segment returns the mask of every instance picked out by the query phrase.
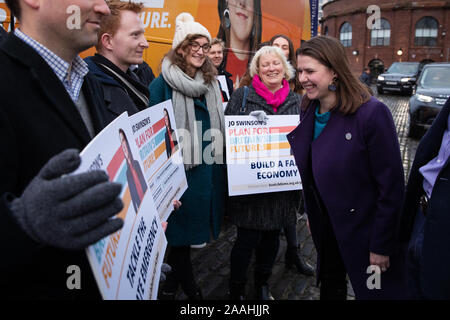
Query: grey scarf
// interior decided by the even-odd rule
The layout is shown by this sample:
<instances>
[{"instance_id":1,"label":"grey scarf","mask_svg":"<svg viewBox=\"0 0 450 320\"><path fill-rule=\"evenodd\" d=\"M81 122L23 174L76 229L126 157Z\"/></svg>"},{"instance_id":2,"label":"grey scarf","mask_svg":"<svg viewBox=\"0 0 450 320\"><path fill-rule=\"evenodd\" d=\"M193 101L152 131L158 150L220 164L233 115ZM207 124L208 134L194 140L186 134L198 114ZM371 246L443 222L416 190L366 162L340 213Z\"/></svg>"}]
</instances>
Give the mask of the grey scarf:
<instances>
[{"instance_id":1,"label":"grey scarf","mask_svg":"<svg viewBox=\"0 0 450 320\"><path fill-rule=\"evenodd\" d=\"M211 129L211 136L205 138L212 141L211 151L212 157L216 163L223 163L224 122L224 118L222 100L219 86L217 81L207 84L204 81L202 72L198 71L193 79L186 74L177 66L165 58L162 64L162 74L165 80L173 90L172 98L178 137L182 137L181 144L183 151L183 159L186 171L200 164L204 161L209 164L213 164L207 159L203 159L202 140L202 132L196 122L193 98L198 98L203 95L205 96L207 109L209 114Z\"/></svg>"}]
</instances>

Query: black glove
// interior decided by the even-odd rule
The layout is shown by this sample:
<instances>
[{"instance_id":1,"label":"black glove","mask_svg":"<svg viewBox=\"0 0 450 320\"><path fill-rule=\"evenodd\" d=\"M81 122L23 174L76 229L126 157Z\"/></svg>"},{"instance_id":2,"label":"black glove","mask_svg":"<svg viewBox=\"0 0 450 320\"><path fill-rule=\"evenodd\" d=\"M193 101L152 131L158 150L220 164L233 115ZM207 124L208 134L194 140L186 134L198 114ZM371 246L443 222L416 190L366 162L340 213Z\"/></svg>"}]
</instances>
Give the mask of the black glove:
<instances>
[{"instance_id":1,"label":"black glove","mask_svg":"<svg viewBox=\"0 0 450 320\"><path fill-rule=\"evenodd\" d=\"M160 284L166 281L167 275L171 273L172 271L172 269L169 264L163 263L161 267L160 281Z\"/></svg>"},{"instance_id":2,"label":"black glove","mask_svg":"<svg viewBox=\"0 0 450 320\"><path fill-rule=\"evenodd\" d=\"M106 236L120 229L123 225L123 220L118 218L109 219L122 210L123 206L122 200L118 196L121 190L121 184L109 182L107 173L101 170L66 176L80 166L81 160L77 150L69 149L51 158L25 189L21 197L13 200L9 206L12 213L26 233L35 241L41 244L68 249L82 249L100 240Z\"/></svg>"}]
</instances>

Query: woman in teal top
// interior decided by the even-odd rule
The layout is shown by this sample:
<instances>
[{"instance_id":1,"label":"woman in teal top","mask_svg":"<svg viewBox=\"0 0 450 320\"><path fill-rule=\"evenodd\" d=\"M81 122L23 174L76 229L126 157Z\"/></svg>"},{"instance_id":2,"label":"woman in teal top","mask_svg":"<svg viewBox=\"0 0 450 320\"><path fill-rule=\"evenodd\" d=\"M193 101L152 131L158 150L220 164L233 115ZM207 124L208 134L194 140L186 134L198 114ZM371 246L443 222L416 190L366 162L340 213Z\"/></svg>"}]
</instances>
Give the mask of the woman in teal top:
<instances>
[{"instance_id":1,"label":"woman in teal top","mask_svg":"<svg viewBox=\"0 0 450 320\"><path fill-rule=\"evenodd\" d=\"M223 135L224 131L224 119L221 93L215 76L216 69L206 55L210 48L211 37L207 30L193 19L191 15L183 13L176 18L177 25L172 50L163 58L161 75L149 85L151 106L172 99L177 130L178 143L182 148L184 165L188 184L188 188L181 199L182 206L170 215L166 234L169 246L168 264L172 266L173 271L164 284L162 299L174 298L179 284L189 299L201 299L201 294L193 275L190 253L191 245L197 245L209 242L211 238L218 238L223 214L225 190Z\"/></svg>"}]
</instances>

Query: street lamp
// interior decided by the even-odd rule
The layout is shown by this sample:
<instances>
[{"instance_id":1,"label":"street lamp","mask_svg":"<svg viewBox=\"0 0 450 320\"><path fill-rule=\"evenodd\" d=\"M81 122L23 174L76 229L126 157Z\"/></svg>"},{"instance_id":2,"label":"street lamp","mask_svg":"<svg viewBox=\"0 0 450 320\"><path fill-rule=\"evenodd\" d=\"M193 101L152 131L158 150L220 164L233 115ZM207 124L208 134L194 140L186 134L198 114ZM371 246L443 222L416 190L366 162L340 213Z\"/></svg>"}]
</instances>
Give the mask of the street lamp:
<instances>
[{"instance_id":1,"label":"street lamp","mask_svg":"<svg viewBox=\"0 0 450 320\"><path fill-rule=\"evenodd\" d=\"M353 56L357 56L359 53L359 51L357 50L353 50L352 53Z\"/></svg>"},{"instance_id":2,"label":"street lamp","mask_svg":"<svg viewBox=\"0 0 450 320\"><path fill-rule=\"evenodd\" d=\"M401 48L397 51L397 55L400 56L403 54L402 48Z\"/></svg>"}]
</instances>

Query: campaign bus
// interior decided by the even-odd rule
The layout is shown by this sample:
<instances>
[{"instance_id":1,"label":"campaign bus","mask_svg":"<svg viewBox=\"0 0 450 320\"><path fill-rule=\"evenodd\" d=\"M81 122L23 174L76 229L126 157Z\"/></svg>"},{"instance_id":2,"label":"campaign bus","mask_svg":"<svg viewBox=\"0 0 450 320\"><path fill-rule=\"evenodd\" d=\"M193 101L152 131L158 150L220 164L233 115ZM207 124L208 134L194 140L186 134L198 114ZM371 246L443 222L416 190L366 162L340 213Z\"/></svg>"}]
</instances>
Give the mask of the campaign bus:
<instances>
[{"instance_id":1,"label":"campaign bus","mask_svg":"<svg viewBox=\"0 0 450 320\"><path fill-rule=\"evenodd\" d=\"M212 37L217 37L223 40L226 46L225 56L226 70L232 74L236 86L246 70L251 57L261 43L270 40L275 34L284 34L292 40L296 48L300 46L301 41L311 39L311 5L318 1L309 0L169 0L133 0L133 2L143 3L145 7L141 17L149 47L144 53L144 59L151 67L156 75L160 72L160 64L163 57L171 48L173 38L175 30L175 19L181 12L190 12L196 20L206 27L210 32ZM4 0L0 0L0 22L7 31L11 30L11 19L18 26L17 21L11 18ZM83 53L83 57L93 55L96 49L92 48Z\"/></svg>"}]
</instances>

